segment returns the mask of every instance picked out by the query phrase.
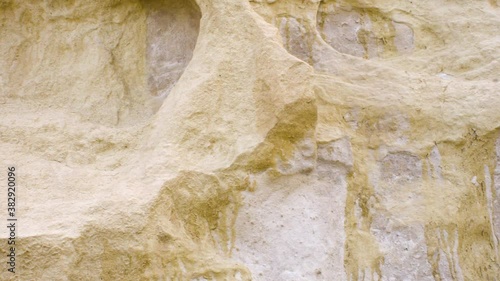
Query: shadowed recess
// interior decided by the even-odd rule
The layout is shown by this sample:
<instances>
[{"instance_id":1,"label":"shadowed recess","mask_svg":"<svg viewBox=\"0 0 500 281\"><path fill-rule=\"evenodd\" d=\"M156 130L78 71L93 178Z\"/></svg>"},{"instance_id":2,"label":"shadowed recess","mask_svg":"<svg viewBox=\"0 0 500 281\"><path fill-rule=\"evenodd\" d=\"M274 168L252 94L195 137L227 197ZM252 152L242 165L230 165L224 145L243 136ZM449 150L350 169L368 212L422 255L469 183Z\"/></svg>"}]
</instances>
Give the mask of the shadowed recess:
<instances>
[{"instance_id":1,"label":"shadowed recess","mask_svg":"<svg viewBox=\"0 0 500 281\"><path fill-rule=\"evenodd\" d=\"M147 11L147 52L148 84L151 95L158 97L165 98L183 73L192 58L198 35L201 16L199 8L194 1L188 0L162 0L158 1L152 0L144 0L144 5Z\"/></svg>"}]
</instances>

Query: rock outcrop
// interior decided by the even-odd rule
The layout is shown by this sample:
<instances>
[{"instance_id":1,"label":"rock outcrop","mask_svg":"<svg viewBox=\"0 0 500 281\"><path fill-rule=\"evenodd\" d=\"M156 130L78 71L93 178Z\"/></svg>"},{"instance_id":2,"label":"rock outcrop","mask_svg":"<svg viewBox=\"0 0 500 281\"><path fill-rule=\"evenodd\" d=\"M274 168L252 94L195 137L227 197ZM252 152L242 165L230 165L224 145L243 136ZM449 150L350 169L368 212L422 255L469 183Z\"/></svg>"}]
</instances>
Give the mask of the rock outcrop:
<instances>
[{"instance_id":1,"label":"rock outcrop","mask_svg":"<svg viewBox=\"0 0 500 281\"><path fill-rule=\"evenodd\" d=\"M500 280L500 96L498 92L500 67L500 9L496 0L459 1L333 0L90 0L0 0L0 154L1 180L6 188L8 166L17 167L17 252L16 275L4 269L8 255L7 228L0 229L1 280L369 280ZM7 188L0 193L2 216L6 217Z\"/></svg>"}]
</instances>

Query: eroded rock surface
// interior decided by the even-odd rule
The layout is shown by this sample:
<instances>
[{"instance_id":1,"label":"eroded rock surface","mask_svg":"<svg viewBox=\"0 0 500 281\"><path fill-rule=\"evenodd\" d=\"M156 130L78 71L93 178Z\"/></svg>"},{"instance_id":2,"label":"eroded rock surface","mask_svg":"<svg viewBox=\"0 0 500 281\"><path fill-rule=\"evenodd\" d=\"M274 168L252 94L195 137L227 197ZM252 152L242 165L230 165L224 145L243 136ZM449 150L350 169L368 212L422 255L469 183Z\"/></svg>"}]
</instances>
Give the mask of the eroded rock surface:
<instances>
[{"instance_id":1,"label":"eroded rock surface","mask_svg":"<svg viewBox=\"0 0 500 281\"><path fill-rule=\"evenodd\" d=\"M364 280L500 280L500 98L498 94L500 10L497 1L295 0L170 0L40 1L0 0L0 168L16 165L18 182L17 276L0 270L0 280ZM7 229L0 229L0 256L7 257ZM7 201L5 192L1 192L0 205ZM6 183L6 172L0 172L0 181Z\"/></svg>"}]
</instances>

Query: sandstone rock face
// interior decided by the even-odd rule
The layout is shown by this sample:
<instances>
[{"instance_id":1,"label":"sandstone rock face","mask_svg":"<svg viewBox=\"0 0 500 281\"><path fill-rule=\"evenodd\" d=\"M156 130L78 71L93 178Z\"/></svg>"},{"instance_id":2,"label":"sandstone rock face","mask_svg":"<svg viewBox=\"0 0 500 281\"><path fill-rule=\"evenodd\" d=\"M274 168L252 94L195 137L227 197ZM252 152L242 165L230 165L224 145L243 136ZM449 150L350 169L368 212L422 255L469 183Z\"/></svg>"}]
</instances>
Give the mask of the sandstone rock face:
<instances>
[{"instance_id":1,"label":"sandstone rock face","mask_svg":"<svg viewBox=\"0 0 500 281\"><path fill-rule=\"evenodd\" d=\"M68 1L0 0L0 180L5 188L0 193L1 217L7 218L7 167L17 167L17 209L16 274L7 271L7 228L0 229L1 280L364 280L500 280L500 97L498 93L500 66L500 9L496 0L461 1L331 0L136 0Z\"/></svg>"}]
</instances>

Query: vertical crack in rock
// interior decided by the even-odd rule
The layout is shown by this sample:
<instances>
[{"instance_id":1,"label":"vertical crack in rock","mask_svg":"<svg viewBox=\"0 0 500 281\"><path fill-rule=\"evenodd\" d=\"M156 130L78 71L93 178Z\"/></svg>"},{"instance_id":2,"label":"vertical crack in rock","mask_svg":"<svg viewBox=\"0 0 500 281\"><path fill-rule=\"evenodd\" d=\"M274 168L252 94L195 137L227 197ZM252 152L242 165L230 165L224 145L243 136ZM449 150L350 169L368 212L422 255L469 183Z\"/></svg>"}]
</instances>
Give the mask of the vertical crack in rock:
<instances>
[{"instance_id":1,"label":"vertical crack in rock","mask_svg":"<svg viewBox=\"0 0 500 281\"><path fill-rule=\"evenodd\" d=\"M497 257L497 261L500 261L500 250L498 249L500 241L500 133L496 143L495 149L496 157L496 165L495 169L493 173L492 200L493 226L493 230L496 237L493 238L496 247Z\"/></svg>"},{"instance_id":2,"label":"vertical crack in rock","mask_svg":"<svg viewBox=\"0 0 500 281\"><path fill-rule=\"evenodd\" d=\"M436 280L454 280L463 281L464 277L460 265L458 250L459 241L458 232L458 228L454 226L444 227L432 226L430 225L426 227L426 239L428 247L427 258L432 267L432 277Z\"/></svg>"}]
</instances>

